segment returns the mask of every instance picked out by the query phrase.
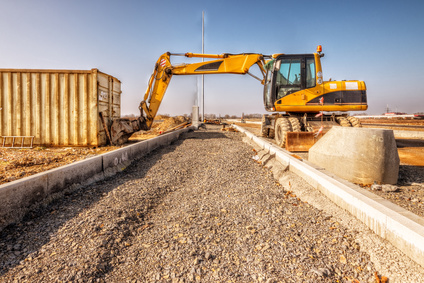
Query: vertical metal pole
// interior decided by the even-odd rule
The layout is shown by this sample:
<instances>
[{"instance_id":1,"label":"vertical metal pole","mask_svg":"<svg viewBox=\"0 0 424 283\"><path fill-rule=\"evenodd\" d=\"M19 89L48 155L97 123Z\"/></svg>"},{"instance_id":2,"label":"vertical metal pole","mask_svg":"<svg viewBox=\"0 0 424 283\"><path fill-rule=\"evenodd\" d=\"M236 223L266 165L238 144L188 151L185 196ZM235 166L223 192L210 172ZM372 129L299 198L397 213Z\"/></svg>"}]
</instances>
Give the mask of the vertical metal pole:
<instances>
[{"instance_id":1,"label":"vertical metal pole","mask_svg":"<svg viewBox=\"0 0 424 283\"><path fill-rule=\"evenodd\" d=\"M203 122L205 118L204 114L205 116L204 96L204 75L202 75L202 122ZM204 11L202 11L202 54L204 54ZM204 58L202 58L202 62L204 62Z\"/></svg>"}]
</instances>

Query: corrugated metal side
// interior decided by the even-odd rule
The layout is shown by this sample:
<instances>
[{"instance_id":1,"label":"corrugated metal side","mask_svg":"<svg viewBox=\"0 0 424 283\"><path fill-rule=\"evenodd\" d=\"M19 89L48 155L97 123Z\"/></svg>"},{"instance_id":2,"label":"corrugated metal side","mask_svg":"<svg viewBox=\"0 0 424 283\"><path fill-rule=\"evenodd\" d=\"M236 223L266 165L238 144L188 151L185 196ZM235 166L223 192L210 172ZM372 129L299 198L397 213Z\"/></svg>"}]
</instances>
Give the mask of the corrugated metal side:
<instances>
[{"instance_id":1,"label":"corrugated metal side","mask_svg":"<svg viewBox=\"0 0 424 283\"><path fill-rule=\"evenodd\" d=\"M110 126L113 118L120 118L121 112L120 113L121 93L121 82L115 78L102 72L98 72L97 78L98 84L98 111L103 113L103 116L107 122L108 126ZM107 143L107 137L101 120L99 116L98 128L99 130L99 142L102 146Z\"/></svg>"},{"instance_id":2,"label":"corrugated metal side","mask_svg":"<svg viewBox=\"0 0 424 283\"><path fill-rule=\"evenodd\" d=\"M103 80L112 81L117 85L116 90L119 95L119 100L115 101L120 109L120 81L95 69L78 71L72 70L26 70L0 69L0 136L35 136L34 144L39 145L62 146L97 146L106 144L106 141L98 131L103 128L98 114L103 102L99 102L99 92L103 87ZM107 103L113 103L113 89L106 88ZM112 104L107 108L113 108Z\"/></svg>"}]
</instances>

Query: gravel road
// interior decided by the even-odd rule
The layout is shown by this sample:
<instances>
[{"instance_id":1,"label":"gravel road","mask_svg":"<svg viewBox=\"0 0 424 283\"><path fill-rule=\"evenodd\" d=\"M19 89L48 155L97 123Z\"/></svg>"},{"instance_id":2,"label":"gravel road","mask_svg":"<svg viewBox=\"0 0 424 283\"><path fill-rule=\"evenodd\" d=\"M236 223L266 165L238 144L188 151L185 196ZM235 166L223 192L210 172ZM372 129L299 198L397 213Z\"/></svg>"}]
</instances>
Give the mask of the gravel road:
<instances>
[{"instance_id":1,"label":"gravel road","mask_svg":"<svg viewBox=\"0 0 424 283\"><path fill-rule=\"evenodd\" d=\"M152 153L133 163L123 172L106 180L67 194L61 199L28 214L22 223L5 228L0 235L0 282L307 282L375 282L375 273L389 277L390 282L424 282L422 270L392 247L381 240L334 206L316 208L307 197L317 194L298 177L288 172L279 171L278 175L285 180L282 185L275 180L272 172L252 158L256 153L251 146L242 142L242 134L233 132L221 132L218 127L208 125L208 129L185 134L185 138ZM309 192L300 198L296 193Z\"/></svg>"}]
</instances>

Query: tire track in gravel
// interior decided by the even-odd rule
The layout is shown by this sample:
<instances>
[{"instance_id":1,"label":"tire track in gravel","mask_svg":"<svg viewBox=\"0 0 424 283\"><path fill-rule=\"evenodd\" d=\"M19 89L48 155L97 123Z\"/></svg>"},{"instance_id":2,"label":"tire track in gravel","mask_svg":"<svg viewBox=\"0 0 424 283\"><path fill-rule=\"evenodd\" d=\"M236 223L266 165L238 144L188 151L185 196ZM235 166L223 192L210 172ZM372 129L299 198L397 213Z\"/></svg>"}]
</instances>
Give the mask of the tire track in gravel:
<instances>
[{"instance_id":1,"label":"tire track in gravel","mask_svg":"<svg viewBox=\"0 0 424 283\"><path fill-rule=\"evenodd\" d=\"M50 282L54 281L93 282L216 282L224 281L245 282L327 282L359 280L364 283L372 279L375 269L367 253L361 250L351 231L321 211L300 200L296 195L286 190L274 180L272 174L254 161L252 149L241 141L241 133L220 132L217 127L208 127L208 130L187 133L184 139L144 157L113 178L76 191L33 214L20 224L2 231L0 242L0 248L5 248L6 252L0 252L1 281Z\"/></svg>"}]
</instances>

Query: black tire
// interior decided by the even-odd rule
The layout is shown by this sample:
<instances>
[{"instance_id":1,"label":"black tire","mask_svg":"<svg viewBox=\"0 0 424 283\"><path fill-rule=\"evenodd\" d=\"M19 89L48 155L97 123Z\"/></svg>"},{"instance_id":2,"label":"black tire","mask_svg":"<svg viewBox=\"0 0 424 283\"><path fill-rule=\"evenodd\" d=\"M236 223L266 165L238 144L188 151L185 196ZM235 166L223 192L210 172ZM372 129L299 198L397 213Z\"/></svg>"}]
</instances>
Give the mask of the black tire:
<instances>
[{"instance_id":1,"label":"black tire","mask_svg":"<svg viewBox=\"0 0 424 283\"><path fill-rule=\"evenodd\" d=\"M275 129L271 128L270 128L268 133L268 137L272 139L275 137Z\"/></svg>"},{"instance_id":2,"label":"black tire","mask_svg":"<svg viewBox=\"0 0 424 283\"><path fill-rule=\"evenodd\" d=\"M279 118L276 120L275 127L275 136L274 138L277 145L281 147L285 147L287 135L287 132L292 131L291 125L288 118Z\"/></svg>"},{"instance_id":3,"label":"black tire","mask_svg":"<svg viewBox=\"0 0 424 283\"><path fill-rule=\"evenodd\" d=\"M268 120L267 115L263 115L262 117L261 124L261 133L262 137L269 137L269 131L270 129L266 127L266 126L270 124L269 122L269 118Z\"/></svg>"},{"instance_id":4,"label":"black tire","mask_svg":"<svg viewBox=\"0 0 424 283\"><path fill-rule=\"evenodd\" d=\"M289 120L291 127L292 131L295 132L301 132L301 125L299 119L294 117L290 117Z\"/></svg>"},{"instance_id":5,"label":"black tire","mask_svg":"<svg viewBox=\"0 0 424 283\"><path fill-rule=\"evenodd\" d=\"M351 116L347 117L347 118L353 127L362 127L360 120L358 118Z\"/></svg>"},{"instance_id":6,"label":"black tire","mask_svg":"<svg viewBox=\"0 0 424 283\"><path fill-rule=\"evenodd\" d=\"M348 119L345 117L337 117L337 120L340 125L340 126L345 127L350 127L352 126Z\"/></svg>"}]
</instances>

